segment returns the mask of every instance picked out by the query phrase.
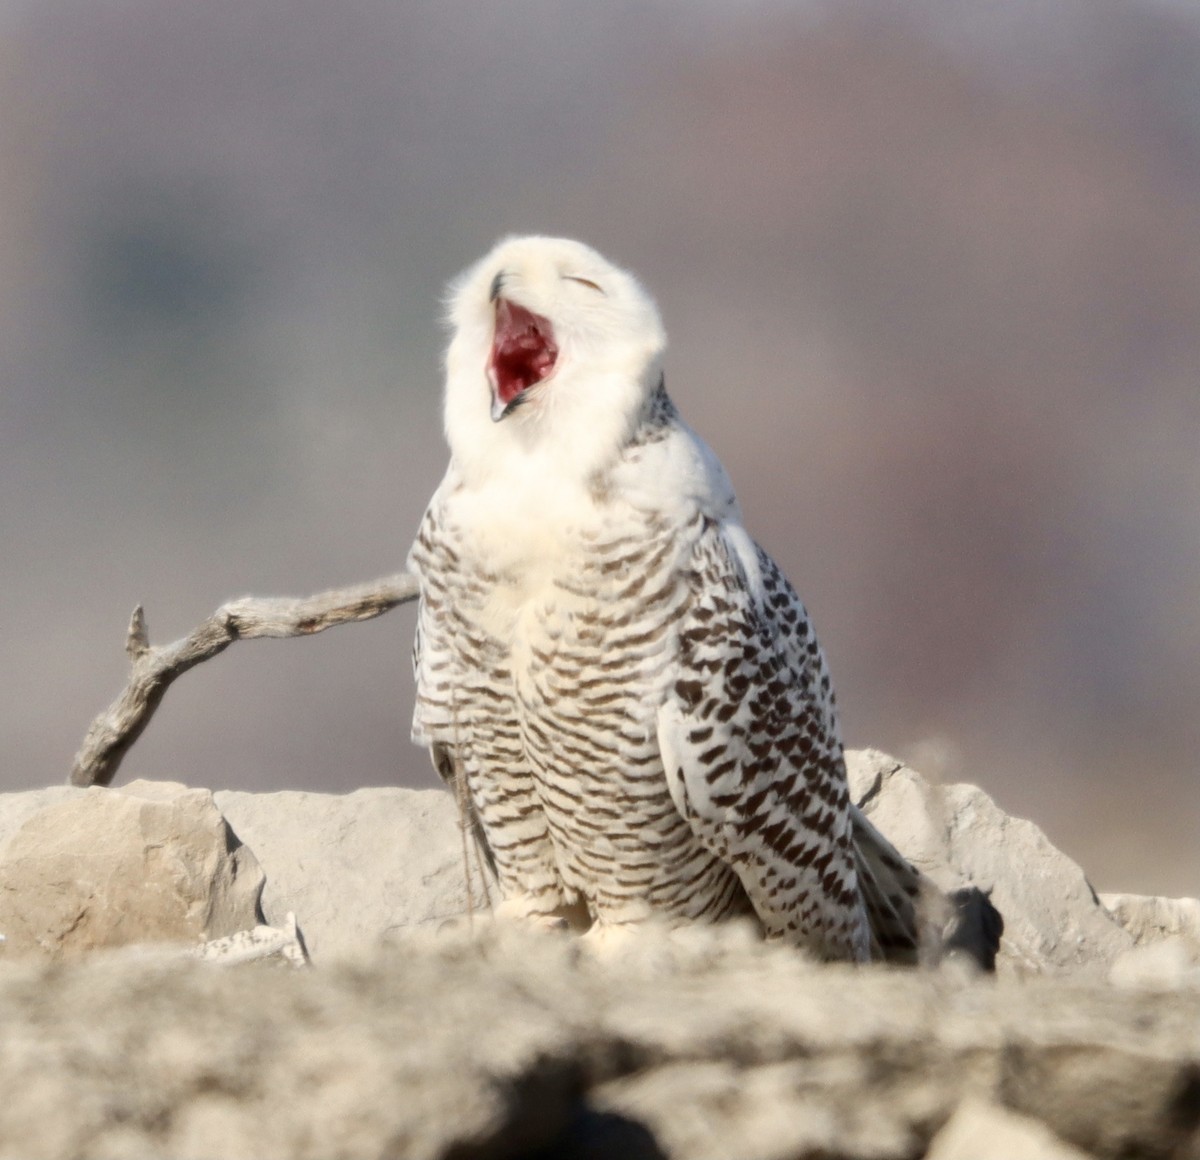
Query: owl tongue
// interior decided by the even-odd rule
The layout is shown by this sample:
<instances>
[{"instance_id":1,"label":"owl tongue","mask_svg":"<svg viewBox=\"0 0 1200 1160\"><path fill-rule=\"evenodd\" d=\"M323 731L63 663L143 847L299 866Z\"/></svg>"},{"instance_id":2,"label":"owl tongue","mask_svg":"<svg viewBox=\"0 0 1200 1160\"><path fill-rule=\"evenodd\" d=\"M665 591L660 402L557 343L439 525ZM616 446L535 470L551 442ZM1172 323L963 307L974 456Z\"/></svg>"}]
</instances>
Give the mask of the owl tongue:
<instances>
[{"instance_id":1,"label":"owl tongue","mask_svg":"<svg viewBox=\"0 0 1200 1160\"><path fill-rule=\"evenodd\" d=\"M495 329L489 367L489 373L495 394L493 417L500 418L507 414L523 391L545 379L555 367L558 351L550 321L502 297L496 301Z\"/></svg>"}]
</instances>

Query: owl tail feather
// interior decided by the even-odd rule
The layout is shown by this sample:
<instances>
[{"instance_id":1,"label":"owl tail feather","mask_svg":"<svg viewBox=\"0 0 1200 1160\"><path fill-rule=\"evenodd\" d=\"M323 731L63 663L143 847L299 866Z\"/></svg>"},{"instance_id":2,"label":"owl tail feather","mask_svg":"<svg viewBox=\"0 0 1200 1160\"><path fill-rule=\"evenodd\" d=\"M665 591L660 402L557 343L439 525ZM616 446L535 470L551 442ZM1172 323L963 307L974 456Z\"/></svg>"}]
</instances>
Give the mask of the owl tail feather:
<instances>
[{"instance_id":1,"label":"owl tail feather","mask_svg":"<svg viewBox=\"0 0 1200 1160\"><path fill-rule=\"evenodd\" d=\"M913 965L922 960L921 931L918 915L927 880L909 863L855 805L850 805L852 836L859 887L867 914L871 933L871 959L875 961Z\"/></svg>"},{"instance_id":2,"label":"owl tail feather","mask_svg":"<svg viewBox=\"0 0 1200 1160\"><path fill-rule=\"evenodd\" d=\"M871 960L897 964L932 966L948 957L964 959L989 972L993 971L1004 927L1003 918L986 893L972 886L945 893L907 861L856 805L850 805L852 833L859 884L871 931Z\"/></svg>"}]
</instances>

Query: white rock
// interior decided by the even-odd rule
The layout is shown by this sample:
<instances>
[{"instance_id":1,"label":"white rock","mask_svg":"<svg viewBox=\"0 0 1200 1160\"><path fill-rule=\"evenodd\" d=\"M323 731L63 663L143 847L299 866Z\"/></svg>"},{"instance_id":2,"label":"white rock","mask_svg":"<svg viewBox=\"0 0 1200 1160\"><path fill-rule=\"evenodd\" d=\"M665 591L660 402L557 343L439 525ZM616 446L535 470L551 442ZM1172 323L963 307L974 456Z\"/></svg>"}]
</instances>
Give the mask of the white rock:
<instances>
[{"instance_id":1,"label":"white rock","mask_svg":"<svg viewBox=\"0 0 1200 1160\"><path fill-rule=\"evenodd\" d=\"M32 880L27 868L36 857L45 871L55 859L111 859L123 865L118 875L138 888L113 911L111 922L129 929L87 933L102 907L86 920L63 913L55 922L82 924L67 943L113 945L144 938L163 921L155 909L162 887L145 877L144 858L183 865L197 861L195 853L166 855L178 836L148 840L137 823L117 823L102 810L139 811L191 794L218 808L267 873L261 908L268 924L284 929L287 912L296 912L308 947L317 957L359 953L407 928L442 925L467 913L489 911L473 848L463 842L455 802L445 791L377 788L341 795L288 792L272 794L193 790L169 783L136 783L121 790L54 788L0 796L0 903L0 931L14 939L0 954L9 956L31 936L22 923L54 896L54 888ZM1185 939L1200 963L1200 901L1105 896L1111 911L1098 903L1079 866L1053 847L1035 824L1005 815L985 793L970 785L933 785L901 762L872 749L847 753L853 795L873 822L941 889L951 892L973 889L987 893L1007 924L998 966L1001 973L1080 972L1107 979L1112 966L1136 944L1173 935ZM167 936L193 943L255 928L258 917L245 905L237 924L197 931L195 922ZM1135 956L1113 978L1165 977ZM88 876L59 868L59 878L79 886ZM14 844L27 869L18 874L10 854ZM226 890L218 877L197 893ZM466 890L466 861L473 865L471 894ZM228 838L207 839L223 852ZM232 865L253 859L242 849ZM52 947L56 936L41 932Z\"/></svg>"},{"instance_id":2,"label":"white rock","mask_svg":"<svg viewBox=\"0 0 1200 1160\"><path fill-rule=\"evenodd\" d=\"M87 789L63 785L46 787L34 790L14 792L0 795L0 855L13 836L29 818L48 807L80 798L89 793Z\"/></svg>"},{"instance_id":3,"label":"white rock","mask_svg":"<svg viewBox=\"0 0 1200 1160\"><path fill-rule=\"evenodd\" d=\"M436 924L462 915L468 907L464 853L456 803L448 792L387 787L362 789L343 795L288 791L270 794L218 791L214 798L237 835L256 853L268 876L261 904L268 924L281 927L289 910L296 914L310 954L317 958L359 953L377 945L391 933L406 927ZM477 872L472 875L475 909L488 910Z\"/></svg>"},{"instance_id":4,"label":"white rock","mask_svg":"<svg viewBox=\"0 0 1200 1160\"><path fill-rule=\"evenodd\" d=\"M729 1160L730 1156L780 1160L801 1156L894 1157L905 1156L911 1133L898 1117L876 1114L854 1123L828 1091L813 1092L813 1069L807 1062L788 1062L751 1067L724 1060L705 1060L661 1066L604 1086L596 1095L595 1104L600 1109L648 1127L661 1150L657 1154L694 1160Z\"/></svg>"},{"instance_id":5,"label":"white rock","mask_svg":"<svg viewBox=\"0 0 1200 1160\"><path fill-rule=\"evenodd\" d=\"M80 1157L263 1158L403 1157L407 1160L495 1160L532 1155L657 1160L793 1160L798 1156L896 1160L923 1156L940 1127L935 1160L1076 1157L1061 1140L1104 1157L1194 1157L1199 1140L1192 1097L1200 1051L1200 993L1161 996L1057 977L948 984L940 973L813 965L778 945L736 939L717 954L726 928L711 932L713 945L667 972L636 958L605 965L578 953L578 943L497 923L476 937L411 933L389 952L309 971L215 970L196 962L104 955L63 965L21 964L0 968L0 1089L18 1096L0 1102L0 1156L5 1160L76 1160ZM970 1097L1013 1110L982 1109L974 1124L951 1116Z\"/></svg>"},{"instance_id":6,"label":"white rock","mask_svg":"<svg viewBox=\"0 0 1200 1160\"><path fill-rule=\"evenodd\" d=\"M66 958L97 948L159 942L193 944L255 926L263 875L252 853L238 844L207 790L187 788L176 783L138 781L116 790L95 788L59 795L37 790L32 801L12 801L28 795L8 795L3 812L9 835L0 851L0 928L5 935L4 957L32 954Z\"/></svg>"},{"instance_id":7,"label":"white rock","mask_svg":"<svg viewBox=\"0 0 1200 1160\"><path fill-rule=\"evenodd\" d=\"M249 930L242 930L219 939L207 941L190 953L195 958L222 966L234 966L249 962L275 958L294 967L304 967L310 964L305 944L294 914L289 911L283 928L261 924Z\"/></svg>"},{"instance_id":8,"label":"white rock","mask_svg":"<svg viewBox=\"0 0 1200 1160\"><path fill-rule=\"evenodd\" d=\"M1200 968L1192 949L1183 938L1171 937L1155 942L1149 942L1139 945L1119 956L1110 968L1109 979L1115 986L1155 990L1175 990L1182 987L1200 987Z\"/></svg>"},{"instance_id":9,"label":"white rock","mask_svg":"<svg viewBox=\"0 0 1200 1160\"><path fill-rule=\"evenodd\" d=\"M1062 1140L1040 1122L977 1099L967 1099L933 1140L924 1160L1088 1160L1087 1154Z\"/></svg>"},{"instance_id":10,"label":"white rock","mask_svg":"<svg viewBox=\"0 0 1200 1160\"><path fill-rule=\"evenodd\" d=\"M1116 958L1133 947L1133 938L1100 903L1080 867L1054 846L1033 822L1006 815L985 792L969 784L934 786L896 759L873 749L846 753L852 797L899 850L946 892L972 886L985 892L1004 919L1004 935L996 968L1001 972L1035 973L1066 970L1103 977Z\"/></svg>"},{"instance_id":11,"label":"white rock","mask_svg":"<svg viewBox=\"0 0 1200 1160\"><path fill-rule=\"evenodd\" d=\"M1192 953L1200 959L1200 898L1170 898L1111 893L1100 895L1100 901L1139 944L1170 938L1180 938L1192 949Z\"/></svg>"}]
</instances>

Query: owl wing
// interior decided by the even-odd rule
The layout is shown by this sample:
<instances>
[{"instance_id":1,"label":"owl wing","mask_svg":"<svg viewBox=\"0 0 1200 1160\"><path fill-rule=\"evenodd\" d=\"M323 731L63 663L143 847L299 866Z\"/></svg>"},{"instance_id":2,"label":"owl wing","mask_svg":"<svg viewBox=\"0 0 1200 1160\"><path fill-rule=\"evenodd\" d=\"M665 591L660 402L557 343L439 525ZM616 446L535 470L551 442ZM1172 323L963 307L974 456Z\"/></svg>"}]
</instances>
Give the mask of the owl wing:
<instances>
[{"instance_id":1,"label":"owl wing","mask_svg":"<svg viewBox=\"0 0 1200 1160\"><path fill-rule=\"evenodd\" d=\"M823 957L866 959L870 952L867 916L859 890L845 768L829 673L803 605L773 560L757 547L738 524L709 520L698 537L686 579L692 592L679 627L674 681L658 714L658 739L670 792L677 808L705 847L735 870L769 936L809 947Z\"/></svg>"},{"instance_id":2,"label":"owl wing","mask_svg":"<svg viewBox=\"0 0 1200 1160\"><path fill-rule=\"evenodd\" d=\"M462 827L472 836L491 881L497 878L496 860L466 782L466 773L460 751L464 736L470 736L471 715L460 708L458 690L469 689L471 674L463 667L460 650L454 646L454 593L448 590L446 578L454 576L457 559L454 548L442 526L441 489L426 509L406 565L420 579L420 595L412 655L416 691L411 735L414 743L428 748L434 769L457 799Z\"/></svg>"},{"instance_id":3,"label":"owl wing","mask_svg":"<svg viewBox=\"0 0 1200 1160\"><path fill-rule=\"evenodd\" d=\"M454 595L449 586L456 573L457 555L443 524L440 488L424 515L408 557L407 569L419 578L420 592L412 657L416 691L412 728L412 741L423 746L454 741L457 730L456 692L465 676L460 658L461 652L454 647Z\"/></svg>"}]
</instances>

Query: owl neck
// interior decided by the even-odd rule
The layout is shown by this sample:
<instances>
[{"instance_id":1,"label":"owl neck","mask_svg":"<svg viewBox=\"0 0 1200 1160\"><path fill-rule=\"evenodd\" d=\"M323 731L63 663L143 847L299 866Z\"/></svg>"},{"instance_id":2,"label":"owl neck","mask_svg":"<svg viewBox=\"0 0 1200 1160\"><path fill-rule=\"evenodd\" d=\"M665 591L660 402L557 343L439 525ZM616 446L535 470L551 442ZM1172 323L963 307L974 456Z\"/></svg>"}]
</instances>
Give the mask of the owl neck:
<instances>
[{"instance_id":1,"label":"owl neck","mask_svg":"<svg viewBox=\"0 0 1200 1160\"><path fill-rule=\"evenodd\" d=\"M552 389L495 423L475 405L465 409L452 403L447 410L447 430L454 458L467 485L504 491L521 479L530 480L545 493L555 488L587 487L597 474L606 472L625 456L632 443L654 441L676 415L664 389L661 366L651 366L639 377L617 372L547 385Z\"/></svg>"}]
</instances>

